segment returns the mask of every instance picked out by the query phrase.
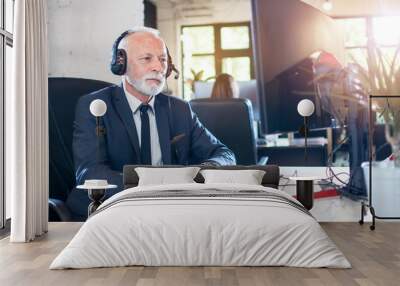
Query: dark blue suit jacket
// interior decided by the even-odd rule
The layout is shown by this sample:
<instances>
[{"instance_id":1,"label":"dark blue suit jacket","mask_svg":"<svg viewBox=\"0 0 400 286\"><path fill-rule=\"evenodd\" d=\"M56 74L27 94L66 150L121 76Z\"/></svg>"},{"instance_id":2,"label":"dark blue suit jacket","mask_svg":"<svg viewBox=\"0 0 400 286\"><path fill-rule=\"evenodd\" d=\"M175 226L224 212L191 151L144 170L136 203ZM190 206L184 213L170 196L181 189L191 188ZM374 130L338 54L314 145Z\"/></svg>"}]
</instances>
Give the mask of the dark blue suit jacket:
<instances>
[{"instance_id":1,"label":"dark blue suit jacket","mask_svg":"<svg viewBox=\"0 0 400 286\"><path fill-rule=\"evenodd\" d=\"M122 190L122 169L125 164L140 164L140 151L138 137L132 113L122 87L114 85L81 97L77 104L74 124L73 145L74 160L77 184L83 184L86 179L107 179L109 183L118 185L117 189L109 192L107 197ZM232 165L236 164L234 154L208 131L200 122L197 117L192 111L188 103L180 99L162 94L158 94L155 98L154 106L163 164L175 164L179 165L198 164L207 161L212 161L222 165ZM106 131L106 135L99 140L96 134L96 123L95 118L89 111L90 103L96 99L101 99L107 104L107 112L100 120ZM89 201L85 192L73 190L67 200L67 204L73 212L82 216L86 214Z\"/></svg>"}]
</instances>

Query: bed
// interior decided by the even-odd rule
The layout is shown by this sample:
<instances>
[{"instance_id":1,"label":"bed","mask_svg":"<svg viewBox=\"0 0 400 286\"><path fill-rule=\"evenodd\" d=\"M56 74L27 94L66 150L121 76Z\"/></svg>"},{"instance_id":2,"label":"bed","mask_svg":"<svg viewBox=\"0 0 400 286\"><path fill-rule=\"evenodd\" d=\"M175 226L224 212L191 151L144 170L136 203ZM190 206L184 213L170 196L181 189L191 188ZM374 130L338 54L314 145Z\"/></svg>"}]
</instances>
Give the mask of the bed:
<instances>
[{"instance_id":1,"label":"bed","mask_svg":"<svg viewBox=\"0 0 400 286\"><path fill-rule=\"evenodd\" d=\"M152 266L274 266L351 268L350 264L342 253L330 239L310 213L296 200L287 194L277 189L279 178L279 170L277 166L217 167L221 169L257 169L267 171L262 178L262 185L252 185L232 183L202 183L203 179L200 174L195 177L196 183L174 184L165 184L146 186L138 186L139 179L134 166L125 166L124 171L124 184L126 189L105 201L84 224L72 240L50 265L50 269L109 267L137 265Z\"/></svg>"}]
</instances>

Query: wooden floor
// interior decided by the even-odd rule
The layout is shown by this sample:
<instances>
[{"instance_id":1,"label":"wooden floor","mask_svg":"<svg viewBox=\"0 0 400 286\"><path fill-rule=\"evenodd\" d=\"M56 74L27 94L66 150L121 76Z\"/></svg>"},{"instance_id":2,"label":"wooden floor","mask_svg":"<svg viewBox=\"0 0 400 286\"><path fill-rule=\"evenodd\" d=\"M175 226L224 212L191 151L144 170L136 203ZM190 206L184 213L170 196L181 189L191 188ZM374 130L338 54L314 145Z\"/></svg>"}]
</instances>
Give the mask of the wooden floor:
<instances>
[{"instance_id":1,"label":"wooden floor","mask_svg":"<svg viewBox=\"0 0 400 286\"><path fill-rule=\"evenodd\" d=\"M76 223L51 223L47 235L29 244L10 244L7 238L0 241L0 286L35 285L66 285L70 286L81 285L165 285L169 286L188 285L253 285L257 286L266 285L381 285L385 286L400 285L400 223L392 222L378 222L375 232L369 230L368 225L361 226L356 223L322 223L323 228L342 251L352 264L353 268L348 270L332 269L311 269L280 267L132 267L77 270L48 270L49 264L73 236L82 224Z\"/></svg>"}]
</instances>

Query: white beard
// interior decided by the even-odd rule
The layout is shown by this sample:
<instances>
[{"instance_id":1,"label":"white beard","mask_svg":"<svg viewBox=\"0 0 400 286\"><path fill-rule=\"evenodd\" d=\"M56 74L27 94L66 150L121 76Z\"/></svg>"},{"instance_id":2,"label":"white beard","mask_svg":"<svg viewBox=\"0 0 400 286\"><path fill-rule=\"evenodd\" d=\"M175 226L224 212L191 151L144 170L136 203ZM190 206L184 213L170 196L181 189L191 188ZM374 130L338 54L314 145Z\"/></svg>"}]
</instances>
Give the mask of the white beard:
<instances>
[{"instance_id":1,"label":"white beard","mask_svg":"<svg viewBox=\"0 0 400 286\"><path fill-rule=\"evenodd\" d=\"M163 90L165 83L165 77L161 74L152 72L143 76L141 79L137 80L133 80L127 75L125 75L125 77L129 84L130 84L137 90L141 93L147 96L154 96L158 94ZM150 86L146 83L146 79L151 79L154 78L160 81L160 84L154 86Z\"/></svg>"}]
</instances>

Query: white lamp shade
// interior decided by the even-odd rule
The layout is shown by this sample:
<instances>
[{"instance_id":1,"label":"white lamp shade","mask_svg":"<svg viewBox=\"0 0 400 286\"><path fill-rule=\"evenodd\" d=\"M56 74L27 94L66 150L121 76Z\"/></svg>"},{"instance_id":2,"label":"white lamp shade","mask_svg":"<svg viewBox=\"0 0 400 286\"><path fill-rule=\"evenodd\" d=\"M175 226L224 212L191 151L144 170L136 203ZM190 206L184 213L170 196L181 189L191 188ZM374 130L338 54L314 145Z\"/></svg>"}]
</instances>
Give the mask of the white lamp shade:
<instances>
[{"instance_id":1,"label":"white lamp shade","mask_svg":"<svg viewBox=\"0 0 400 286\"><path fill-rule=\"evenodd\" d=\"M312 101L308 99L302 99L298 104L297 108L298 112L301 116L306 117L310 116L314 113L314 109L315 109L314 105Z\"/></svg>"},{"instance_id":2,"label":"white lamp shade","mask_svg":"<svg viewBox=\"0 0 400 286\"><path fill-rule=\"evenodd\" d=\"M93 100L90 105L90 111L92 115L96 117L100 117L104 115L105 114L107 110L107 106L105 102L104 101L100 99L95 99L97 100Z\"/></svg>"},{"instance_id":3,"label":"white lamp shade","mask_svg":"<svg viewBox=\"0 0 400 286\"><path fill-rule=\"evenodd\" d=\"M333 7L333 5L331 1L330 0L326 0L322 5L323 9L326 11L331 11Z\"/></svg>"}]
</instances>

